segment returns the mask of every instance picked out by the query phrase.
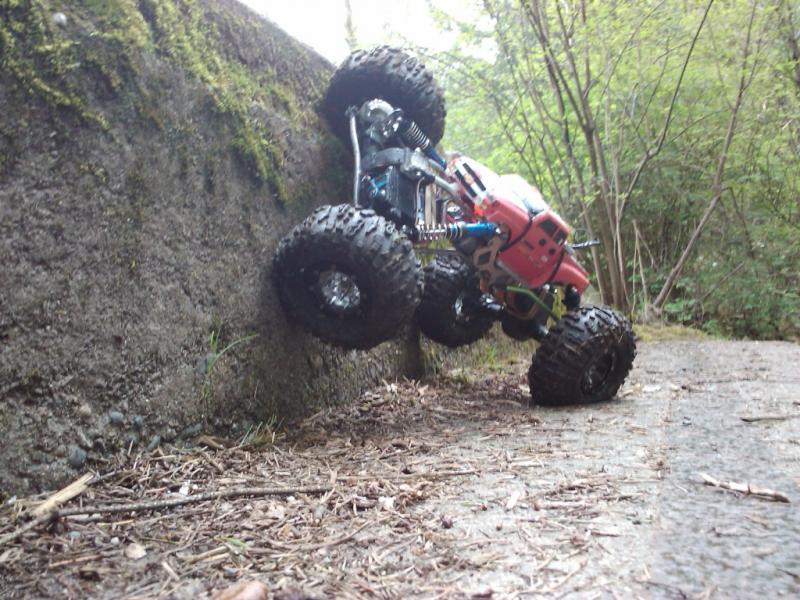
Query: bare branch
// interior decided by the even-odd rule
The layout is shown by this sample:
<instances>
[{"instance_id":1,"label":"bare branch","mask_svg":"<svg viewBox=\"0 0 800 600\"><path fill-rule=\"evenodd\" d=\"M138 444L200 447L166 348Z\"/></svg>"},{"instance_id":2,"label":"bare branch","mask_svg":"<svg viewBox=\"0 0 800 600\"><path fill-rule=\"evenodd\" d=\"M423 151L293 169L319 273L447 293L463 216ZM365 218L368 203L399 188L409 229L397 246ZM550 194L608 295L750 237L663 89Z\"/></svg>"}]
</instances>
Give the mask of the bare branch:
<instances>
[{"instance_id":1,"label":"bare branch","mask_svg":"<svg viewBox=\"0 0 800 600\"><path fill-rule=\"evenodd\" d=\"M746 37L742 54L741 76L735 101L732 109L724 142L719 157L712 185L712 198L702 216L680 257L668 276L661 290L653 303L654 308L659 309L664 305L696 244L721 198L723 192L722 183L727 156L734 136L739 111L746 91L753 78L748 73L748 64L752 32L756 8L756 1L754 0L749 18Z\"/></svg>"}]
</instances>

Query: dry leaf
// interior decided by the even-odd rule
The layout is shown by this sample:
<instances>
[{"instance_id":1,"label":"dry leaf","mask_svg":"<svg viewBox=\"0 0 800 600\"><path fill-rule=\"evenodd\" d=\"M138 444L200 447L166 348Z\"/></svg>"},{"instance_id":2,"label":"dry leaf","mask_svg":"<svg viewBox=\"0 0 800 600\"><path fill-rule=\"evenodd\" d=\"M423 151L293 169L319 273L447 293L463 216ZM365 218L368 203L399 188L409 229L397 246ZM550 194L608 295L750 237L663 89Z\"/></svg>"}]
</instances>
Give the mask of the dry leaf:
<instances>
[{"instance_id":1,"label":"dry leaf","mask_svg":"<svg viewBox=\"0 0 800 600\"><path fill-rule=\"evenodd\" d=\"M125 547L124 553L127 558L131 560L138 560L146 556L147 552L144 546L140 544L136 543L132 543Z\"/></svg>"},{"instance_id":2,"label":"dry leaf","mask_svg":"<svg viewBox=\"0 0 800 600\"><path fill-rule=\"evenodd\" d=\"M218 594L213 596L213 600L269 600L268 587L259 581L249 581L240 583L227 588Z\"/></svg>"}]
</instances>

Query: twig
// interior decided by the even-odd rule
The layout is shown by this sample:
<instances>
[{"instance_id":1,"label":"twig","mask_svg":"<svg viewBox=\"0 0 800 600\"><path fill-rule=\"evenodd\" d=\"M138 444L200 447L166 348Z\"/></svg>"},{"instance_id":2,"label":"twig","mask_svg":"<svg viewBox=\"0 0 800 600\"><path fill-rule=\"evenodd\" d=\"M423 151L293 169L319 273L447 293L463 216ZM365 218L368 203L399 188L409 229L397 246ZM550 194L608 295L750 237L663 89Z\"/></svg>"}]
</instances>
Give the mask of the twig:
<instances>
[{"instance_id":1,"label":"twig","mask_svg":"<svg viewBox=\"0 0 800 600\"><path fill-rule=\"evenodd\" d=\"M336 539L320 543L296 546L291 546L278 543L271 540L264 540L265 543L276 550L288 552L310 552L324 548L328 548L348 542L369 525L374 526L380 525L388 519L384 518L377 521L368 521L360 526L350 533ZM272 554L270 551L262 548L253 548L247 547L246 552L258 555L267 553Z\"/></svg>"},{"instance_id":2,"label":"twig","mask_svg":"<svg viewBox=\"0 0 800 600\"><path fill-rule=\"evenodd\" d=\"M543 592L546 594L552 593L553 592L564 585L582 569L584 568L588 561L584 561L571 571L564 577L559 581Z\"/></svg>"},{"instance_id":3,"label":"twig","mask_svg":"<svg viewBox=\"0 0 800 600\"><path fill-rule=\"evenodd\" d=\"M361 480L370 481L374 480L395 481L401 481L421 479L441 479L453 477L473 475L478 474L478 470L453 470L449 471L437 471L395 475L391 476L379 475L340 475L336 477L337 481L356 481Z\"/></svg>"},{"instance_id":4,"label":"twig","mask_svg":"<svg viewBox=\"0 0 800 600\"><path fill-rule=\"evenodd\" d=\"M312 486L310 487L273 488L235 488L228 490L192 495L181 498L157 501L137 503L79 507L60 510L55 516L60 517L100 513L135 512L182 506L188 504L226 498L234 498L246 496L264 496L268 495L281 496L296 494L321 494L329 492L332 488L328 486Z\"/></svg>"},{"instance_id":5,"label":"twig","mask_svg":"<svg viewBox=\"0 0 800 600\"><path fill-rule=\"evenodd\" d=\"M225 474L225 469L205 451L200 451L199 454L215 469L221 474Z\"/></svg>"},{"instance_id":6,"label":"twig","mask_svg":"<svg viewBox=\"0 0 800 600\"><path fill-rule=\"evenodd\" d=\"M757 487L749 483L727 482L720 481L704 473L699 473L700 476L705 484L711 486L729 490L774 501L789 503L790 501L789 497L781 492L766 488Z\"/></svg>"},{"instance_id":7,"label":"twig","mask_svg":"<svg viewBox=\"0 0 800 600\"><path fill-rule=\"evenodd\" d=\"M50 521L54 517L52 512L34 519L17 529L13 532L4 536L0 537L0 547L15 540L26 532Z\"/></svg>"},{"instance_id":8,"label":"twig","mask_svg":"<svg viewBox=\"0 0 800 600\"><path fill-rule=\"evenodd\" d=\"M749 416L744 416L740 417L741 420L748 423L762 421L780 421L787 420L800 417L800 413L797 414L779 415Z\"/></svg>"},{"instance_id":9,"label":"twig","mask_svg":"<svg viewBox=\"0 0 800 600\"><path fill-rule=\"evenodd\" d=\"M136 512L169 508L195 503L225 498L233 498L245 496L264 496L268 495L283 496L294 494L322 494L331 491L332 487L310 487L278 488L237 488L215 492L194 495L166 500L137 503L77 507L51 511L38 517L9 534L0 538L0 546L13 541L26 532L40 525L62 517L103 513Z\"/></svg>"},{"instance_id":10,"label":"twig","mask_svg":"<svg viewBox=\"0 0 800 600\"><path fill-rule=\"evenodd\" d=\"M43 502L35 507L31 512L31 516L38 517L47 514L62 504L81 494L94 479L94 475L90 473L86 473L78 479L74 481L49 497Z\"/></svg>"}]
</instances>

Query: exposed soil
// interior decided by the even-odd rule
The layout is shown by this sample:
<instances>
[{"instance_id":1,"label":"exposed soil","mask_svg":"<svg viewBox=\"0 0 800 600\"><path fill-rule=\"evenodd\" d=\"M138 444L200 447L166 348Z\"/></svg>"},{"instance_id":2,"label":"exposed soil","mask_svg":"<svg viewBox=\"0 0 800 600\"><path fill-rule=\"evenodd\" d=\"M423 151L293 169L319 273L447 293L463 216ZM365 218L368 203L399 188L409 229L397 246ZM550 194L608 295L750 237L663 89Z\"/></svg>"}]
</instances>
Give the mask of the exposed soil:
<instances>
[{"instance_id":1,"label":"exposed soil","mask_svg":"<svg viewBox=\"0 0 800 600\"><path fill-rule=\"evenodd\" d=\"M0 596L11 598L155 597L206 598L236 582L259 578L275 593L296 589L314 598L501 598L534 597L626 598L797 597L800 591L800 516L795 505L800 498L800 346L786 343L689 341L643 344L633 372L617 400L603 405L562 409L528 408L527 359L467 377L456 375L423 382L387 384L364 395L349 407L326 410L304 421L271 444L214 449L221 441L207 438L193 448L118 455L84 493L65 508L176 499L241 487L318 488L315 492L220 498L169 509L73 515L31 530L0 547ZM743 482L780 491L791 499L785 503L702 485L700 471L723 481ZM0 515L0 538L25 523L19 515L28 500L5 504Z\"/></svg>"}]
</instances>

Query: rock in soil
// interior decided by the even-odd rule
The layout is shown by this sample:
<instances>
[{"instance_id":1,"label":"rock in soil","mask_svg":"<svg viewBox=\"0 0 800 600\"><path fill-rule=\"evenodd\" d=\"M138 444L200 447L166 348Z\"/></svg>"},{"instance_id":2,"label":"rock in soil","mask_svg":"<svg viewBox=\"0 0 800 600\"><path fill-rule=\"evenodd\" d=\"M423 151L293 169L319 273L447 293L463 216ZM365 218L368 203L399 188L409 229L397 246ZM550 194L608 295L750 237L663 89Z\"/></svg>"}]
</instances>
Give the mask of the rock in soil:
<instances>
[{"instance_id":1,"label":"rock in soil","mask_svg":"<svg viewBox=\"0 0 800 600\"><path fill-rule=\"evenodd\" d=\"M82 448L75 446L71 446L69 454L67 460L70 466L76 469L83 467L87 460L87 453Z\"/></svg>"}]
</instances>

